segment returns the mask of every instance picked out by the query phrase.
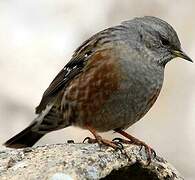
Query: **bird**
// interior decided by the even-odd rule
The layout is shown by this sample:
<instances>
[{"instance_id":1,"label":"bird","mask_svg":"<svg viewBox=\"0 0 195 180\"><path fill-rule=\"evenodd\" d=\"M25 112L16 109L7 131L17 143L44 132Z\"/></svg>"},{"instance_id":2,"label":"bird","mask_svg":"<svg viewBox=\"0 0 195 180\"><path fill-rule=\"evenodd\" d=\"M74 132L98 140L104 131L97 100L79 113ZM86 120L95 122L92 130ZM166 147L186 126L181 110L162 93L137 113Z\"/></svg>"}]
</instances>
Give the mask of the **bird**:
<instances>
[{"instance_id":1,"label":"bird","mask_svg":"<svg viewBox=\"0 0 195 180\"><path fill-rule=\"evenodd\" d=\"M125 139L119 138L123 142L144 146L150 158L153 151L151 147L142 141L127 133L125 130L138 121L148 112L155 102L160 93L163 83L165 66L168 62L177 57L193 62L191 58L182 50L180 41L176 32L172 26L165 21L157 17L148 16L136 17L130 20L124 21L117 25L103 30L95 34L81 44L74 52L70 60L57 75L45 91L39 104L36 108L36 117L28 127L4 143L5 147L16 148L32 147L41 137L50 132L71 126L74 126L89 130L95 138L87 138L91 142L96 142L116 149L118 145L115 141L107 140L98 134L102 132L113 131L122 135Z\"/></svg>"}]
</instances>

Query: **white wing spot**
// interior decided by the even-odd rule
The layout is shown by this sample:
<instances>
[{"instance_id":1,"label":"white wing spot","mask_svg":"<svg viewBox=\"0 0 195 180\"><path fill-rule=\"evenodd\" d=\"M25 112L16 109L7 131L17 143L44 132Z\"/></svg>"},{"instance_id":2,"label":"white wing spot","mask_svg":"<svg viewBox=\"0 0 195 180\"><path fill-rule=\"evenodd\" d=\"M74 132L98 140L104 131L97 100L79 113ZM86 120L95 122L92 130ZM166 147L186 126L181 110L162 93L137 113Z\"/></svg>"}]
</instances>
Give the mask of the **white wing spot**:
<instances>
[{"instance_id":1,"label":"white wing spot","mask_svg":"<svg viewBox=\"0 0 195 180\"><path fill-rule=\"evenodd\" d=\"M75 66L71 69L74 69L78 66Z\"/></svg>"}]
</instances>

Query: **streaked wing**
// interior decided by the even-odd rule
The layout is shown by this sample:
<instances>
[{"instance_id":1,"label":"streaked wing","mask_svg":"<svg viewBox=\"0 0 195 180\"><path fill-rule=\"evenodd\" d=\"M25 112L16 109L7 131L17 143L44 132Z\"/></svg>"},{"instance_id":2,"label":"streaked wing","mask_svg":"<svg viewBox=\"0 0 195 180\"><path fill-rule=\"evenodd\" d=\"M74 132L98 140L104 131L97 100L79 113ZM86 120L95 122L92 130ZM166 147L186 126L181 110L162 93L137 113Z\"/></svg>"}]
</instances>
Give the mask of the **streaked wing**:
<instances>
[{"instance_id":1,"label":"streaked wing","mask_svg":"<svg viewBox=\"0 0 195 180\"><path fill-rule=\"evenodd\" d=\"M82 59L74 59L70 65L71 60L62 70L61 70L51 83L44 93L41 101L39 105L36 109L36 113L38 114L42 112L50 101L54 98L55 98L59 91L65 88L71 80L72 79L78 74L81 72L84 65L84 60Z\"/></svg>"},{"instance_id":2,"label":"streaked wing","mask_svg":"<svg viewBox=\"0 0 195 180\"><path fill-rule=\"evenodd\" d=\"M65 89L71 80L77 75L82 72L82 70L87 62L89 59L90 61L90 56L97 52L99 50L97 49L102 49L104 44L110 43L110 41L113 41L118 40L117 35L117 31L125 30L123 29L125 28L121 25L113 28L109 28L102 31L96 34L87 40L78 48L76 50L72 57L72 58L67 64L59 73L54 79L44 93L41 101L39 105L36 109L36 113L38 114L42 112L46 107L48 103L52 101L58 94L60 90Z\"/></svg>"}]
</instances>

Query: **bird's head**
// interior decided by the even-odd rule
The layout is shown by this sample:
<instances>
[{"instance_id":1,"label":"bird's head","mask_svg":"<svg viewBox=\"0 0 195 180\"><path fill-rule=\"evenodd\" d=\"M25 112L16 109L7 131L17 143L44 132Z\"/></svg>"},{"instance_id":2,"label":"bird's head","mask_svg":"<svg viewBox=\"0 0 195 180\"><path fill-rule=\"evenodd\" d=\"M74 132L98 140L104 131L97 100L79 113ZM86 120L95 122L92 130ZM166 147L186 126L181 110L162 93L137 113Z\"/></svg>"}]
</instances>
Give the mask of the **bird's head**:
<instances>
[{"instance_id":1,"label":"bird's head","mask_svg":"<svg viewBox=\"0 0 195 180\"><path fill-rule=\"evenodd\" d=\"M137 29L139 33L141 44L143 44L149 52L151 52L154 56L159 58L155 58L160 64L164 65L171 60L176 57L178 57L182 58L191 62L193 62L191 58L182 50L180 42L176 32L171 25L170 25L166 22L158 18L150 16L144 16L146 17L136 18L132 20L134 25L136 25Z\"/></svg>"}]
</instances>

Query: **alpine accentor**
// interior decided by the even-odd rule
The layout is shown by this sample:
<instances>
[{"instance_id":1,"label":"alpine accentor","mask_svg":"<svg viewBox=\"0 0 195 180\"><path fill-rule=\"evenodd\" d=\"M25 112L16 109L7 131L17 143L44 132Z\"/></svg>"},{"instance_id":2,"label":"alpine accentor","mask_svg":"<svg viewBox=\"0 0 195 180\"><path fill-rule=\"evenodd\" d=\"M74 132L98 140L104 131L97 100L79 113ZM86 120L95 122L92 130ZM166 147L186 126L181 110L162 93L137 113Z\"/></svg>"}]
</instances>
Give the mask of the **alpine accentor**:
<instances>
[{"instance_id":1,"label":"alpine accentor","mask_svg":"<svg viewBox=\"0 0 195 180\"><path fill-rule=\"evenodd\" d=\"M146 16L123 22L119 25L104 30L94 35L77 48L71 59L59 73L51 83L44 93L41 101L39 105L36 109L37 116L28 127L5 143L5 146L13 148L21 148L34 145L39 139L47 133L73 125L89 130L94 136L98 143L108 145L117 148L117 143L102 138L96 133L113 130L121 134L131 141L123 140L123 141L142 145L146 147L148 154L151 155L151 148L141 141L123 131L124 130L142 118L152 106L156 100L160 92L163 81L165 64L175 57L180 57L192 62L192 60L182 51L179 39L174 29L167 22L155 17Z\"/></svg>"}]
</instances>

